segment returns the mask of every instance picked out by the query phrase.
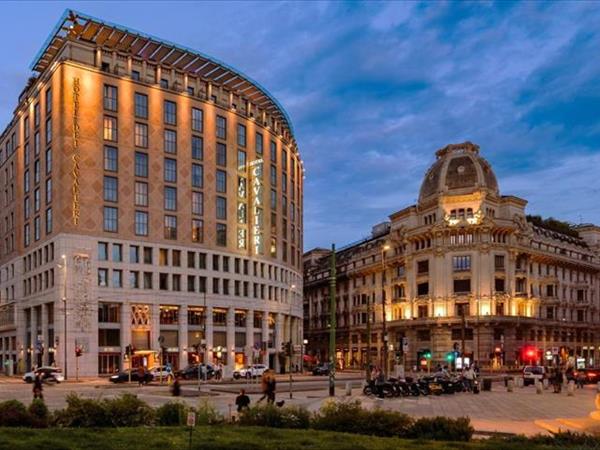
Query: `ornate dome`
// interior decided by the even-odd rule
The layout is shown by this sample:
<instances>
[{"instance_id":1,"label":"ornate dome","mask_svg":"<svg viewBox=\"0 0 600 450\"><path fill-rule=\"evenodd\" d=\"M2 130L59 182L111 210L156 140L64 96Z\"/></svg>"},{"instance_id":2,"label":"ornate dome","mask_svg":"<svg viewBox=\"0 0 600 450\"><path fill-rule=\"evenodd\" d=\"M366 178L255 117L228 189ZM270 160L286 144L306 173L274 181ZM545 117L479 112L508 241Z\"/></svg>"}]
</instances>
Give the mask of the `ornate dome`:
<instances>
[{"instance_id":1,"label":"ornate dome","mask_svg":"<svg viewBox=\"0 0 600 450\"><path fill-rule=\"evenodd\" d=\"M428 170L421 186L419 197L419 204L439 194L467 194L481 190L486 190L493 195L499 195L498 184L494 173L489 163L483 158L479 156L479 146L467 141L460 144L450 144L436 152L437 160Z\"/></svg>"}]
</instances>

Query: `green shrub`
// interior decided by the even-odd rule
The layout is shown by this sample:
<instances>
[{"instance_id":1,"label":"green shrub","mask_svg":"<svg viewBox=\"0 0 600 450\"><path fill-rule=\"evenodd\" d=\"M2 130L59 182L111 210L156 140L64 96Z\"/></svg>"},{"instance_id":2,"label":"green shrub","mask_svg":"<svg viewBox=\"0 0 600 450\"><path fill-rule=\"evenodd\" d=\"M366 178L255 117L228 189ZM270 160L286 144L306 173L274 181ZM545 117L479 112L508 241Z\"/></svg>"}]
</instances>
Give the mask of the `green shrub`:
<instances>
[{"instance_id":1,"label":"green shrub","mask_svg":"<svg viewBox=\"0 0 600 450\"><path fill-rule=\"evenodd\" d=\"M380 409L374 409L369 411L364 411L363 417L364 423L364 429L363 434L369 434L384 437L405 437L409 435L414 422L412 418L405 414L400 412Z\"/></svg>"},{"instance_id":2,"label":"green shrub","mask_svg":"<svg viewBox=\"0 0 600 450\"><path fill-rule=\"evenodd\" d=\"M116 427L135 427L148 425L153 425L155 420L155 410L146 403L133 394L125 393L120 396L113 399L104 399L104 407L112 425Z\"/></svg>"},{"instance_id":3,"label":"green shrub","mask_svg":"<svg viewBox=\"0 0 600 450\"><path fill-rule=\"evenodd\" d=\"M49 425L50 415L49 411L46 405L42 399L34 399L28 408L28 412L31 420L31 425L37 428L44 428Z\"/></svg>"},{"instance_id":4,"label":"green shrub","mask_svg":"<svg viewBox=\"0 0 600 450\"><path fill-rule=\"evenodd\" d=\"M216 409L214 405L210 404L207 400L203 400L198 403L198 408L192 409L196 414L196 425L206 425L219 424L224 422L225 420L224 416Z\"/></svg>"},{"instance_id":5,"label":"green shrub","mask_svg":"<svg viewBox=\"0 0 600 450\"><path fill-rule=\"evenodd\" d=\"M16 400L9 400L0 403L0 426L12 427L27 426L31 426L31 418L24 404Z\"/></svg>"},{"instance_id":6,"label":"green shrub","mask_svg":"<svg viewBox=\"0 0 600 450\"><path fill-rule=\"evenodd\" d=\"M90 399L83 399L74 393L70 393L66 398L67 408L55 411L53 424L58 426L67 427L104 427L112 425L110 418L107 413L104 402Z\"/></svg>"},{"instance_id":7,"label":"green shrub","mask_svg":"<svg viewBox=\"0 0 600 450\"><path fill-rule=\"evenodd\" d=\"M361 407L360 401L356 400L354 401L330 401L325 403L318 412L314 414L311 423L311 427L320 430L336 431L363 434L365 433L364 423L366 410Z\"/></svg>"},{"instance_id":8,"label":"green shrub","mask_svg":"<svg viewBox=\"0 0 600 450\"><path fill-rule=\"evenodd\" d=\"M410 430L408 437L433 440L460 441L469 441L474 433L474 429L471 425L468 417L457 418L455 419L444 417L435 417L431 418L425 417L415 421Z\"/></svg>"},{"instance_id":9,"label":"green shrub","mask_svg":"<svg viewBox=\"0 0 600 450\"><path fill-rule=\"evenodd\" d=\"M247 410L243 411L240 417L240 424L252 426L262 426L276 428L298 428L305 429L309 427L310 423L310 414L305 408L296 406L281 407L277 407L271 404L265 405L257 405Z\"/></svg>"},{"instance_id":10,"label":"green shrub","mask_svg":"<svg viewBox=\"0 0 600 450\"><path fill-rule=\"evenodd\" d=\"M186 405L180 402L168 402L156 409L156 421L159 426L172 426L185 425L187 420L187 413L189 409Z\"/></svg>"}]
</instances>

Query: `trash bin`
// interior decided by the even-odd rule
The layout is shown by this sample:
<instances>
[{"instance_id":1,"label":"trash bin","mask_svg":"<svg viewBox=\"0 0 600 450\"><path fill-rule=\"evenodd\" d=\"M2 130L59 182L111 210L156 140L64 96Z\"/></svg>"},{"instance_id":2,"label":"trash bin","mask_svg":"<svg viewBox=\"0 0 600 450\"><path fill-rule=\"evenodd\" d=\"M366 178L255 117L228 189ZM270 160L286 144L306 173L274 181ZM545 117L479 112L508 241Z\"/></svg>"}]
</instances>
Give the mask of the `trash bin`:
<instances>
[{"instance_id":1,"label":"trash bin","mask_svg":"<svg viewBox=\"0 0 600 450\"><path fill-rule=\"evenodd\" d=\"M483 381L482 386L482 390L485 391L491 391L492 385L492 380L488 378L484 378Z\"/></svg>"}]
</instances>

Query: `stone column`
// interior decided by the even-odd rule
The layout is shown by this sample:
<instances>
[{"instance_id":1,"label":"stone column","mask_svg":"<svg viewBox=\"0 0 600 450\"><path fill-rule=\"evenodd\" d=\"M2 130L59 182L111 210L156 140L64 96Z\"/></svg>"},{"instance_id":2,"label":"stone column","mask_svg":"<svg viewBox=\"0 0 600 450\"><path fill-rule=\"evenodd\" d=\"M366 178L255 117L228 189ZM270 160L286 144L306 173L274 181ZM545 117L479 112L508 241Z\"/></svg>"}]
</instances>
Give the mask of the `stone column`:
<instances>
[{"instance_id":1,"label":"stone column","mask_svg":"<svg viewBox=\"0 0 600 450\"><path fill-rule=\"evenodd\" d=\"M275 369L277 373L280 373L281 367L279 355L281 351L284 335L284 316L281 312L276 314L275 333L275 351L277 356L279 356L275 358Z\"/></svg>"},{"instance_id":2,"label":"stone column","mask_svg":"<svg viewBox=\"0 0 600 450\"><path fill-rule=\"evenodd\" d=\"M188 357L188 314L188 306L184 304L180 306L179 311L178 322L179 328L178 332L179 336L178 340L179 356L179 367L183 368L187 365Z\"/></svg>"},{"instance_id":3,"label":"stone column","mask_svg":"<svg viewBox=\"0 0 600 450\"><path fill-rule=\"evenodd\" d=\"M254 363L253 359L254 337L254 311L249 309L246 313L246 346L245 350L246 360L247 364L251 364Z\"/></svg>"},{"instance_id":4,"label":"stone column","mask_svg":"<svg viewBox=\"0 0 600 450\"><path fill-rule=\"evenodd\" d=\"M130 362L125 363L126 359L126 347L131 344L131 325L131 306L128 301L121 304L120 319L120 340L122 356L121 363L121 369L130 367Z\"/></svg>"},{"instance_id":5,"label":"stone column","mask_svg":"<svg viewBox=\"0 0 600 450\"><path fill-rule=\"evenodd\" d=\"M31 366L37 366L37 327L38 329L37 322L37 316L36 311L37 307L34 306L30 308L31 314L31 325L30 332L31 340L30 344L31 354ZM25 351L27 352L28 350L26 347Z\"/></svg>"},{"instance_id":6,"label":"stone column","mask_svg":"<svg viewBox=\"0 0 600 450\"><path fill-rule=\"evenodd\" d=\"M49 342L48 329L48 307L46 303L41 306L42 310L41 325L41 331L44 350L42 362L43 365L47 365L49 360L49 354L48 349L54 345Z\"/></svg>"},{"instance_id":7,"label":"stone column","mask_svg":"<svg viewBox=\"0 0 600 450\"><path fill-rule=\"evenodd\" d=\"M235 364L235 349L236 351L235 342L235 308L230 306L227 310L226 329L227 348L226 350L227 360L227 364L223 371L225 371L224 376L230 377L233 373L234 368Z\"/></svg>"},{"instance_id":8,"label":"stone column","mask_svg":"<svg viewBox=\"0 0 600 450\"><path fill-rule=\"evenodd\" d=\"M262 356L263 364L268 365L269 363L269 349L268 345L269 337L269 332L268 311L263 311L262 324L262 341L264 344L265 351Z\"/></svg>"},{"instance_id":9,"label":"stone column","mask_svg":"<svg viewBox=\"0 0 600 450\"><path fill-rule=\"evenodd\" d=\"M150 350L159 351L160 347L158 340L160 334L160 304L150 304L151 315L150 319L151 323L150 327ZM147 363L150 364L150 357L147 358Z\"/></svg>"},{"instance_id":10,"label":"stone column","mask_svg":"<svg viewBox=\"0 0 600 450\"><path fill-rule=\"evenodd\" d=\"M206 343L205 362L212 362L213 358L212 356L213 354L213 310L212 306L207 306L205 313L205 337Z\"/></svg>"}]
</instances>

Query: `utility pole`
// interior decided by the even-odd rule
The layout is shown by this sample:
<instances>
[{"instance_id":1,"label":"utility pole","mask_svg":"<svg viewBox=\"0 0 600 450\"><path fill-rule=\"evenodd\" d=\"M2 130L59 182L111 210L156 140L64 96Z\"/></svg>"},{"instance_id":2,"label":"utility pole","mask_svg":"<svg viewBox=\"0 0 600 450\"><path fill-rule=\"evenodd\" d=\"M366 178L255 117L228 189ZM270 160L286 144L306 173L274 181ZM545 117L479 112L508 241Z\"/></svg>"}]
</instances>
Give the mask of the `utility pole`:
<instances>
[{"instance_id":1,"label":"utility pole","mask_svg":"<svg viewBox=\"0 0 600 450\"><path fill-rule=\"evenodd\" d=\"M330 365L329 376L329 396L335 396L335 381L336 359L335 353L336 345L336 267L335 244L332 244L331 264L330 271L330 329L329 352Z\"/></svg>"},{"instance_id":2,"label":"utility pole","mask_svg":"<svg viewBox=\"0 0 600 450\"><path fill-rule=\"evenodd\" d=\"M383 360L382 369L384 373L385 378L387 379L388 373L388 341L387 328L386 305L386 293L385 289L386 279L386 268L385 253L390 247L388 244L383 245L381 250L382 254L382 332L383 336L382 339L384 344L383 355Z\"/></svg>"}]
</instances>

